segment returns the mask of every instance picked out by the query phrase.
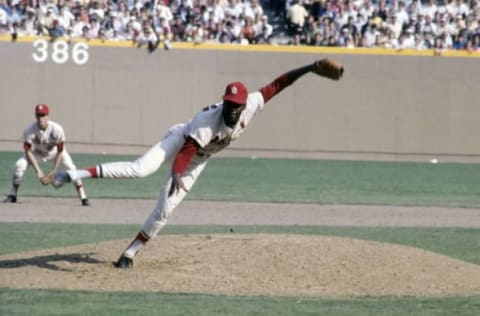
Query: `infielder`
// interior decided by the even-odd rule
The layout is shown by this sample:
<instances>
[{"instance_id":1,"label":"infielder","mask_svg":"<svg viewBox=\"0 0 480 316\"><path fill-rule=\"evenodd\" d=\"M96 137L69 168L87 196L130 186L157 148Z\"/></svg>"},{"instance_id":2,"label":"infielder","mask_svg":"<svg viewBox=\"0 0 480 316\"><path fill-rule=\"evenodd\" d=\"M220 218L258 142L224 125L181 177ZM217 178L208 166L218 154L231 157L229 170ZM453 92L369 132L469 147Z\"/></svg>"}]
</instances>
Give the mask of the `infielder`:
<instances>
[{"instance_id":1,"label":"infielder","mask_svg":"<svg viewBox=\"0 0 480 316\"><path fill-rule=\"evenodd\" d=\"M253 117L263 109L264 104L281 91L302 76L310 72L332 79L339 80L343 74L343 67L339 64L328 59L322 59L308 65L287 72L257 91L248 93L244 84L240 82L234 82L227 85L222 101L204 108L188 122L172 126L161 141L149 149L143 156L132 162L111 162L83 169L57 173L51 180L54 187L60 187L66 182L77 181L83 178L134 178L145 177L155 172L165 163L171 163L171 171L168 175L155 207L144 223L139 233L119 258L114 265L119 268L131 268L133 264L133 259L150 239L155 237L165 225L168 218L176 207L180 204L206 166L208 158L213 154L223 149L240 136Z\"/></svg>"},{"instance_id":2,"label":"infielder","mask_svg":"<svg viewBox=\"0 0 480 316\"><path fill-rule=\"evenodd\" d=\"M29 165L33 167L40 182L45 185L51 183L51 179L60 166L68 170L75 170L76 168L70 156L65 147L65 134L61 125L55 122L49 120L49 107L45 104L39 104L35 106L35 113L36 121L29 125L23 132L23 139L24 155L17 160L14 167L11 192L3 202L10 203L16 203L20 183ZM83 206L89 206L90 204L80 179L73 181ZM53 161L53 167L46 176L40 167L40 164L48 161Z\"/></svg>"}]
</instances>

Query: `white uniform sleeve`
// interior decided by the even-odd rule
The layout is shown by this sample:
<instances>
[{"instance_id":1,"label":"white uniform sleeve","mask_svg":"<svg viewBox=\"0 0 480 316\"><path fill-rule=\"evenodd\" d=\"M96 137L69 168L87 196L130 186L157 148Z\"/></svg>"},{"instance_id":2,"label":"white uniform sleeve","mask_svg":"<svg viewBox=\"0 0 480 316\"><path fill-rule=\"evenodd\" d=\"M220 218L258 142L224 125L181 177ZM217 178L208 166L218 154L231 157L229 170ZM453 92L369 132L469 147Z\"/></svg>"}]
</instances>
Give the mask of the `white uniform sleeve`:
<instances>
[{"instance_id":1,"label":"white uniform sleeve","mask_svg":"<svg viewBox=\"0 0 480 316\"><path fill-rule=\"evenodd\" d=\"M258 91L249 94L247 100L247 105L245 110L243 116L244 117L243 122L245 126L249 124L250 120L258 113L262 111L264 106L264 102L263 95L259 92Z\"/></svg>"},{"instance_id":2,"label":"white uniform sleeve","mask_svg":"<svg viewBox=\"0 0 480 316\"><path fill-rule=\"evenodd\" d=\"M30 125L24 130L23 135L23 142L28 144L31 145L33 144L33 141L35 137L35 134L33 129L33 125Z\"/></svg>"},{"instance_id":3,"label":"white uniform sleeve","mask_svg":"<svg viewBox=\"0 0 480 316\"><path fill-rule=\"evenodd\" d=\"M247 102L247 108L249 108L255 112L254 114L263 110L264 104L264 102L263 95L258 91L251 93L248 95Z\"/></svg>"},{"instance_id":4,"label":"white uniform sleeve","mask_svg":"<svg viewBox=\"0 0 480 316\"><path fill-rule=\"evenodd\" d=\"M55 128L53 132L54 133L54 137L56 141L57 144L61 143L66 141L66 138L63 127L61 125L57 124L55 124Z\"/></svg>"}]
</instances>

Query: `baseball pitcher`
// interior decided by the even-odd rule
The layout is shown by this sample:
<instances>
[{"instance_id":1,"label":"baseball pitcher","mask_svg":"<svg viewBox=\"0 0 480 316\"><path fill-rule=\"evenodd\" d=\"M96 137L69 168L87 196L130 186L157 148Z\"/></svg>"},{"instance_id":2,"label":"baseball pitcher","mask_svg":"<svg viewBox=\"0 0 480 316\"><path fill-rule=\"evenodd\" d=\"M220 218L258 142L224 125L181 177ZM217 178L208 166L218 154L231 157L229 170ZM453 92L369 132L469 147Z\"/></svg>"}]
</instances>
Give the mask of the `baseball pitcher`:
<instances>
[{"instance_id":1,"label":"baseball pitcher","mask_svg":"<svg viewBox=\"0 0 480 316\"><path fill-rule=\"evenodd\" d=\"M343 66L336 62L329 59L321 59L311 64L291 70L277 78L257 91L249 93L242 82L233 82L227 85L221 102L205 107L188 122L171 127L165 136L142 156L132 162L111 162L83 169L59 172L51 179L54 187L60 187L66 182L77 181L83 178L134 178L145 177L157 171L162 165L167 163L171 164L171 170L161 191L156 205L144 223L139 233L119 258L114 265L119 268L132 268L133 260L138 251L144 247L148 240L156 236L165 225L168 218L176 207L181 203L205 167L210 156L226 147L240 136L256 114L260 112L269 100L302 76L310 72L338 81L343 76Z\"/></svg>"}]
</instances>

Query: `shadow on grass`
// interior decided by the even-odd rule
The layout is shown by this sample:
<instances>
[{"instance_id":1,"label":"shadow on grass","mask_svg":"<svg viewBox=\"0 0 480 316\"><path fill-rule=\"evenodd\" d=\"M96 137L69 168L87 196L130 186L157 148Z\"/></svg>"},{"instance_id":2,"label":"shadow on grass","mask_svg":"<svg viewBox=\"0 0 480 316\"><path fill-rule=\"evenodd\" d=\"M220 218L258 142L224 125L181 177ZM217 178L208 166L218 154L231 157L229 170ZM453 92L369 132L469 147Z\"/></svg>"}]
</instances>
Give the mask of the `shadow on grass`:
<instances>
[{"instance_id":1,"label":"shadow on grass","mask_svg":"<svg viewBox=\"0 0 480 316\"><path fill-rule=\"evenodd\" d=\"M84 254L78 253L73 254L66 254L62 255L58 254L43 256L38 256L30 258L26 258L10 260L0 260L0 269L7 269L18 268L28 266L35 266L41 268L58 271L73 271L70 269L61 268L54 263L57 262L81 263L96 264L100 264L105 262L92 257L93 253Z\"/></svg>"}]
</instances>

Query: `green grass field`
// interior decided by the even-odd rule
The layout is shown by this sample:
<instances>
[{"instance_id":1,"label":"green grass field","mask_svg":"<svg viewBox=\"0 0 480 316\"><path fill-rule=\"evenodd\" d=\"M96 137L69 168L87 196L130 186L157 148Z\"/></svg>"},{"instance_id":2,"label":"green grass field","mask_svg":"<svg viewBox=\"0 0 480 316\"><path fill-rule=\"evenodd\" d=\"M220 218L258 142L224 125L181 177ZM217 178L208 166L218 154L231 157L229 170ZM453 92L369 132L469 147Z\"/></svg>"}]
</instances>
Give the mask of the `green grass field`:
<instances>
[{"instance_id":1,"label":"green grass field","mask_svg":"<svg viewBox=\"0 0 480 316\"><path fill-rule=\"evenodd\" d=\"M209 200L293 203L402 205L480 207L480 164L445 164L302 160L280 159L226 159L213 159L187 198L191 200ZM308 299L296 297L238 297L197 294L92 292L81 291L17 290L0 287L0 315L273 315L480 315L480 296L439 298L419 297L370 297L350 299ZM443 254L480 265L480 229L445 228L325 227L302 227L242 226L234 228L236 233L287 233L341 236L409 245ZM130 237L138 229L138 225L37 224L19 223L0 223L0 254L64 246ZM135 180L118 180L84 181L91 198L155 198L162 183L165 170L147 178ZM30 170L21 188L20 195L62 197L75 196L74 190L67 187L57 190L39 184ZM0 152L0 187L5 194L9 192L12 166L20 153ZM162 234L223 233L231 227L218 226L167 226ZM132 156L73 155L77 166L82 167L113 160L132 160Z\"/></svg>"},{"instance_id":2,"label":"green grass field","mask_svg":"<svg viewBox=\"0 0 480 316\"><path fill-rule=\"evenodd\" d=\"M424 206L480 207L480 164L389 162L306 160L282 159L212 158L207 167L186 199L195 200L269 202L286 203L354 204ZM85 181L86 188L92 198L156 198L164 179L165 169L146 178L129 180L117 180ZM76 195L71 190L65 187L59 190L39 185L31 169L28 170L19 195L63 197ZM0 152L0 190L6 194L10 191L12 167L20 153ZM108 161L133 160L134 156L82 155L78 154L73 156L77 167L85 167Z\"/></svg>"}]
</instances>

